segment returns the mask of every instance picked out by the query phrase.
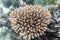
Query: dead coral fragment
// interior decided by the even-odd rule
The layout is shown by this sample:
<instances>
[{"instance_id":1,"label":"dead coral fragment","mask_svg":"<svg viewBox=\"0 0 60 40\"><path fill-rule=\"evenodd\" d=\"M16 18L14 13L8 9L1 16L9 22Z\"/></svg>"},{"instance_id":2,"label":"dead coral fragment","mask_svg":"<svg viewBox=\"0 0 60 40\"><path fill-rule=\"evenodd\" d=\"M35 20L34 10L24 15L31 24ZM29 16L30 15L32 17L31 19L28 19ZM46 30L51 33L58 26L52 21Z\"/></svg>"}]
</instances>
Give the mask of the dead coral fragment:
<instances>
[{"instance_id":1,"label":"dead coral fragment","mask_svg":"<svg viewBox=\"0 0 60 40\"><path fill-rule=\"evenodd\" d=\"M47 30L44 28L47 28L47 26L50 22L51 15L50 14L48 11L49 10L44 9L42 6L38 6L26 5L28 6L21 7L11 12L10 17L10 18L12 29L16 31L16 32L21 34L23 36L27 36L25 35L29 36L29 38L33 37L32 38L36 37L40 35L43 35L45 33L43 32Z\"/></svg>"}]
</instances>

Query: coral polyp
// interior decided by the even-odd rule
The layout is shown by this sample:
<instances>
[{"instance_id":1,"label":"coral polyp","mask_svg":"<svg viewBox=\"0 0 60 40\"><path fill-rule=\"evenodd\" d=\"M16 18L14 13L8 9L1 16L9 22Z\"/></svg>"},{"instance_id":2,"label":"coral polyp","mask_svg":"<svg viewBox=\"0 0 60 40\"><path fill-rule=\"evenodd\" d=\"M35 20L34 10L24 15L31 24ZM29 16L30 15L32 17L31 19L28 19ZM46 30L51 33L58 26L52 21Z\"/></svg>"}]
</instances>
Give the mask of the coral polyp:
<instances>
[{"instance_id":1,"label":"coral polyp","mask_svg":"<svg viewBox=\"0 0 60 40\"><path fill-rule=\"evenodd\" d=\"M46 30L47 26L50 22L51 15L48 10L42 7L43 6L37 6L27 5L23 7L20 7L16 9L10 13L10 18L12 29L15 30L16 33L18 33L23 36L28 36L28 38L32 38L40 36L38 35L43 35Z\"/></svg>"}]
</instances>

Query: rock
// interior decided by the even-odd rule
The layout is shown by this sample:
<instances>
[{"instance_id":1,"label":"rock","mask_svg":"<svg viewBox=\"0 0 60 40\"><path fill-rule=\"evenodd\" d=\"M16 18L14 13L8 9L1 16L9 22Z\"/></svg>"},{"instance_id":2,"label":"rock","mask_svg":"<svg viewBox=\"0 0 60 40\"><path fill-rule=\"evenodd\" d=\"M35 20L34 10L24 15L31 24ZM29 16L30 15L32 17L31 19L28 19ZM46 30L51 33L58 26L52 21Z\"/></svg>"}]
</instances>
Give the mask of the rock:
<instances>
[{"instance_id":1,"label":"rock","mask_svg":"<svg viewBox=\"0 0 60 40\"><path fill-rule=\"evenodd\" d=\"M3 13L3 10L4 9L0 8L0 17Z\"/></svg>"},{"instance_id":2,"label":"rock","mask_svg":"<svg viewBox=\"0 0 60 40\"><path fill-rule=\"evenodd\" d=\"M19 40L19 36L12 31L14 30L8 29L8 27L4 26L3 26L1 27L0 28L0 40Z\"/></svg>"},{"instance_id":3,"label":"rock","mask_svg":"<svg viewBox=\"0 0 60 40\"><path fill-rule=\"evenodd\" d=\"M1 18L3 19L0 19L0 26L5 26L7 24L7 20L5 18Z\"/></svg>"},{"instance_id":4,"label":"rock","mask_svg":"<svg viewBox=\"0 0 60 40\"><path fill-rule=\"evenodd\" d=\"M52 40L58 40L58 38L52 38Z\"/></svg>"}]
</instances>

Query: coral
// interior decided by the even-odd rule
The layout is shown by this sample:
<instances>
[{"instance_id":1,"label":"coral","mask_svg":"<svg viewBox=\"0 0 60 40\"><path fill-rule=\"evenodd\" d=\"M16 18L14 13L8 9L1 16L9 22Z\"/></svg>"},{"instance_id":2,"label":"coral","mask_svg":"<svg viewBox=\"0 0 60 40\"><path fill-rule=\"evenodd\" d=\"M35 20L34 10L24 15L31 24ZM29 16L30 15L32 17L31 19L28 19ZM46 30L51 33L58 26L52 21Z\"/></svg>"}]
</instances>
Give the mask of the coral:
<instances>
[{"instance_id":1,"label":"coral","mask_svg":"<svg viewBox=\"0 0 60 40\"><path fill-rule=\"evenodd\" d=\"M51 15L50 15L49 11L41 6L37 6L27 5L23 7L20 7L16 9L10 13L10 20L13 31L14 29L16 33L18 33L23 36L28 36L29 40L31 38L38 37L40 35L44 35L44 33L46 30L47 26L50 22Z\"/></svg>"}]
</instances>

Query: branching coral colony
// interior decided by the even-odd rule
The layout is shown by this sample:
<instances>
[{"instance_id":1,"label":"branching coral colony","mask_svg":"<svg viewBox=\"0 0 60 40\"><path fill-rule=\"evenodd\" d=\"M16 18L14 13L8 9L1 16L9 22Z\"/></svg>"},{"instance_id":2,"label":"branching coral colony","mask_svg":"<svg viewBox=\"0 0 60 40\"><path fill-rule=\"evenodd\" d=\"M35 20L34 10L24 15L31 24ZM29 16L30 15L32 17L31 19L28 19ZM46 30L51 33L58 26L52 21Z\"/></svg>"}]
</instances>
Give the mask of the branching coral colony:
<instances>
[{"instance_id":1,"label":"branching coral colony","mask_svg":"<svg viewBox=\"0 0 60 40\"><path fill-rule=\"evenodd\" d=\"M14 29L16 33L18 33L23 36L28 36L29 40L31 38L37 37L41 35L44 35L44 33L46 30L47 26L50 22L51 15L50 15L49 11L42 7L43 6L37 6L27 5L23 7L21 7L19 8L14 10L14 11L11 12L10 17L11 24L13 31Z\"/></svg>"}]
</instances>

